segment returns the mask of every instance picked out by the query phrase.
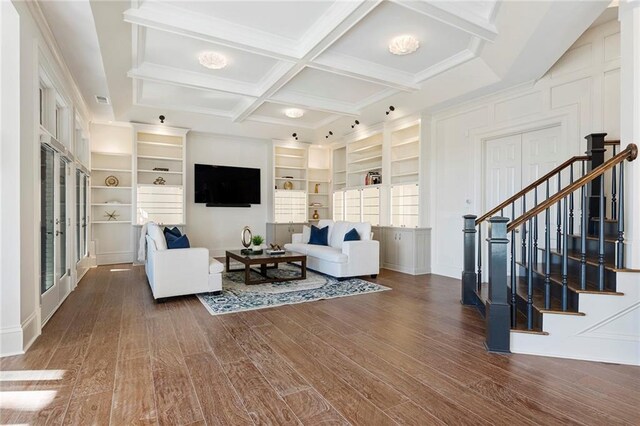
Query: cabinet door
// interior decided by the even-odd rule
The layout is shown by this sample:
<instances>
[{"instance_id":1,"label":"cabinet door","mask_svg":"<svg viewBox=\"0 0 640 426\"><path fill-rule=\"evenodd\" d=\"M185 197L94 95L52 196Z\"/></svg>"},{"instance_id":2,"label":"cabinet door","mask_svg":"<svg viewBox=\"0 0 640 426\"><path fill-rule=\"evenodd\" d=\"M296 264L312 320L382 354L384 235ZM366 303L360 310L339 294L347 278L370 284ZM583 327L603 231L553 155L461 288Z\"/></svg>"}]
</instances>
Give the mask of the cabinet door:
<instances>
[{"instance_id":1,"label":"cabinet door","mask_svg":"<svg viewBox=\"0 0 640 426\"><path fill-rule=\"evenodd\" d=\"M291 235L290 228L288 224L277 224L275 226L276 230L275 235L275 240L274 242L282 247L285 244L291 242Z\"/></svg>"},{"instance_id":2,"label":"cabinet door","mask_svg":"<svg viewBox=\"0 0 640 426\"><path fill-rule=\"evenodd\" d=\"M381 266L386 263L385 242L385 235L384 228L378 227L372 227L373 236L373 240L379 241L379 263Z\"/></svg>"},{"instance_id":3,"label":"cabinet door","mask_svg":"<svg viewBox=\"0 0 640 426\"><path fill-rule=\"evenodd\" d=\"M397 264L404 270L413 272L415 268L415 234L414 230L406 229L398 229L396 232L398 236L396 242Z\"/></svg>"},{"instance_id":4,"label":"cabinet door","mask_svg":"<svg viewBox=\"0 0 640 426\"><path fill-rule=\"evenodd\" d=\"M385 263L391 266L397 265L398 261L397 247L398 243L398 237L396 228L385 228L384 233L384 253L383 258L385 259Z\"/></svg>"}]
</instances>

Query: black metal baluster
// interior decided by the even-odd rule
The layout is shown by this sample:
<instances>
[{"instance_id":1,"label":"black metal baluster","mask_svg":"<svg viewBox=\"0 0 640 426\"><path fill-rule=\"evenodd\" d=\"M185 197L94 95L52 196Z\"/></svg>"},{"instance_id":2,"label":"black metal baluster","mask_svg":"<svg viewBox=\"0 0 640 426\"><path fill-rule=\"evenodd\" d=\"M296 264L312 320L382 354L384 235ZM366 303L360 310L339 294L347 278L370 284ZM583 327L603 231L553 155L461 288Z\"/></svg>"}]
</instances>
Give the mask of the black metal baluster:
<instances>
[{"instance_id":1,"label":"black metal baluster","mask_svg":"<svg viewBox=\"0 0 640 426\"><path fill-rule=\"evenodd\" d=\"M500 216L503 217L504 217L504 207L503 209L502 207Z\"/></svg>"},{"instance_id":2,"label":"black metal baluster","mask_svg":"<svg viewBox=\"0 0 640 426\"><path fill-rule=\"evenodd\" d=\"M532 267L533 255L532 256L533 248L533 243L532 234L530 231L528 241L528 249L529 251L528 256L527 279L527 326L528 330L533 330L533 300L532 302L533 294L533 271ZM529 227L531 228L533 220L529 219Z\"/></svg>"},{"instance_id":3,"label":"black metal baluster","mask_svg":"<svg viewBox=\"0 0 640 426\"><path fill-rule=\"evenodd\" d=\"M561 201L558 201L557 208L557 252L561 254L561 235L562 231L561 208ZM558 192L560 192L562 188L561 187L561 172L559 172L557 176L558 178Z\"/></svg>"},{"instance_id":4,"label":"black metal baluster","mask_svg":"<svg viewBox=\"0 0 640 426\"><path fill-rule=\"evenodd\" d=\"M604 268L605 250L605 243L604 236L605 224L604 211L605 207L604 196L604 178L600 179L599 209L600 211L598 239L598 286L600 291L604 291L605 266Z\"/></svg>"},{"instance_id":5,"label":"black metal baluster","mask_svg":"<svg viewBox=\"0 0 640 426\"><path fill-rule=\"evenodd\" d=\"M521 254L521 258L523 265L526 261L527 257L526 253L527 253L526 241L527 231L526 221L522 227L522 235L521 237L522 241ZM524 215L526 212L526 194L523 194L522 199L522 214Z\"/></svg>"},{"instance_id":6,"label":"black metal baluster","mask_svg":"<svg viewBox=\"0 0 640 426\"><path fill-rule=\"evenodd\" d=\"M574 233L574 193L572 192L569 196L569 233L572 234ZM570 166L570 183L573 184L574 180L574 175L573 162Z\"/></svg>"},{"instance_id":7,"label":"black metal baluster","mask_svg":"<svg viewBox=\"0 0 640 426\"><path fill-rule=\"evenodd\" d=\"M550 249L551 241L551 215L550 208L547 208L545 212L545 283L545 300L544 305L546 310L550 309L551 289L550 273L551 271L551 247ZM547 200L549 197L549 180L547 180L546 185L546 192Z\"/></svg>"},{"instance_id":8,"label":"black metal baluster","mask_svg":"<svg viewBox=\"0 0 640 426\"><path fill-rule=\"evenodd\" d=\"M588 219L588 215L586 211L587 201L587 186L586 184L581 187L581 213L580 258L580 286L582 290L586 290L586 274L587 270L586 259L587 223Z\"/></svg>"},{"instance_id":9,"label":"black metal baluster","mask_svg":"<svg viewBox=\"0 0 640 426\"><path fill-rule=\"evenodd\" d=\"M617 190L616 185L617 187L616 176L616 165L614 165L612 171L612 187L611 210L611 216L612 220L617 218ZM616 154L616 145L613 145L613 156L617 155ZM622 170L622 165L620 167ZM622 194L621 197L622 199Z\"/></svg>"},{"instance_id":10,"label":"black metal baluster","mask_svg":"<svg viewBox=\"0 0 640 426\"><path fill-rule=\"evenodd\" d=\"M538 219L537 214L533 219L533 236L534 240L533 247L533 263L537 265L538 261ZM538 203L538 190L537 185L534 189L534 207L536 207Z\"/></svg>"},{"instance_id":11,"label":"black metal baluster","mask_svg":"<svg viewBox=\"0 0 640 426\"><path fill-rule=\"evenodd\" d=\"M563 217L565 225L564 228L562 246L562 277L561 275L562 283L562 310L565 311L568 309L568 284L567 280L568 272L568 247L567 243L568 233L568 227L566 226L568 219L568 199L565 197L563 205Z\"/></svg>"},{"instance_id":12,"label":"black metal baluster","mask_svg":"<svg viewBox=\"0 0 640 426\"><path fill-rule=\"evenodd\" d=\"M516 265L516 235L515 230L512 230L511 235L511 281L510 279L511 287L511 320L512 328L516 329L517 325L517 312L516 289L517 276Z\"/></svg>"},{"instance_id":13,"label":"black metal baluster","mask_svg":"<svg viewBox=\"0 0 640 426\"><path fill-rule=\"evenodd\" d=\"M616 267L620 269L624 268L624 163L620 163L619 184L620 196L619 200L618 221L618 235L616 243Z\"/></svg>"},{"instance_id":14,"label":"black metal baluster","mask_svg":"<svg viewBox=\"0 0 640 426\"><path fill-rule=\"evenodd\" d=\"M482 223L478 223L478 230L477 251L478 249L477 258L478 267L477 274L477 293L480 294L482 285Z\"/></svg>"}]
</instances>

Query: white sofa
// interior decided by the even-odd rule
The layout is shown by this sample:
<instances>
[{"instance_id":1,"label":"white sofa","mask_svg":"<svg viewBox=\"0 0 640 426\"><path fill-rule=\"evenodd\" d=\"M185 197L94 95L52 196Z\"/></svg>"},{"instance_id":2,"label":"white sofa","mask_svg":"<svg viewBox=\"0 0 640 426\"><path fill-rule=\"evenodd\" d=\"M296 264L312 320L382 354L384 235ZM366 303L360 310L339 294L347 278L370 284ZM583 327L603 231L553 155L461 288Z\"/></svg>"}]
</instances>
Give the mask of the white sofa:
<instances>
[{"instance_id":1,"label":"white sofa","mask_svg":"<svg viewBox=\"0 0 640 426\"><path fill-rule=\"evenodd\" d=\"M328 239L329 245L325 246L308 244L309 235L303 234L293 234L291 244L285 244L285 249L307 255L307 268L329 275L340 278L369 275L375 277L379 272L379 242L371 239L371 223L361 223L325 220L320 220L317 226L321 229L329 225ZM344 235L354 227L360 235L361 241L344 241Z\"/></svg>"},{"instance_id":2,"label":"white sofa","mask_svg":"<svg viewBox=\"0 0 640 426\"><path fill-rule=\"evenodd\" d=\"M224 269L223 264L211 257L207 248L168 249L162 230L156 223L147 223L145 271L155 300L169 297L208 292L218 292L222 290L222 273Z\"/></svg>"}]
</instances>

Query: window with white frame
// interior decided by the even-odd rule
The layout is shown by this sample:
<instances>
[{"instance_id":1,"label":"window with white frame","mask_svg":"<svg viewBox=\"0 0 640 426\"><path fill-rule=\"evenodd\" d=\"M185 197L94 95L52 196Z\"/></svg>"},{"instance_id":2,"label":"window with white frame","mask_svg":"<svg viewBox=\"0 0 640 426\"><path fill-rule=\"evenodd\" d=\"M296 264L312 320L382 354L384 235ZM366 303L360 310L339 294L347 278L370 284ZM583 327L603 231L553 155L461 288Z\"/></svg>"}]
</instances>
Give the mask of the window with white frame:
<instances>
[{"instance_id":1,"label":"window with white frame","mask_svg":"<svg viewBox=\"0 0 640 426\"><path fill-rule=\"evenodd\" d=\"M340 221L344 220L344 191L337 191L333 193L333 221Z\"/></svg>"},{"instance_id":2,"label":"window with white frame","mask_svg":"<svg viewBox=\"0 0 640 426\"><path fill-rule=\"evenodd\" d=\"M287 223L291 222L296 223L307 222L307 195L305 191L287 190L275 190L274 205L274 221L277 223Z\"/></svg>"},{"instance_id":3,"label":"window with white frame","mask_svg":"<svg viewBox=\"0 0 640 426\"><path fill-rule=\"evenodd\" d=\"M345 194L344 201L345 205L344 214L344 220L354 222L361 222L361 206L362 208L361 190L357 189L353 189L351 190L347 190L343 193Z\"/></svg>"},{"instance_id":4,"label":"window with white frame","mask_svg":"<svg viewBox=\"0 0 640 426\"><path fill-rule=\"evenodd\" d=\"M417 184L407 184L405 185L395 185L391 187L391 225L402 227L418 227L419 221L419 188Z\"/></svg>"},{"instance_id":5,"label":"window with white frame","mask_svg":"<svg viewBox=\"0 0 640 426\"><path fill-rule=\"evenodd\" d=\"M367 188L364 188L361 190L362 194L362 221L371 223L371 225L375 226L379 225L380 221L380 191L379 187L371 187Z\"/></svg>"}]
</instances>

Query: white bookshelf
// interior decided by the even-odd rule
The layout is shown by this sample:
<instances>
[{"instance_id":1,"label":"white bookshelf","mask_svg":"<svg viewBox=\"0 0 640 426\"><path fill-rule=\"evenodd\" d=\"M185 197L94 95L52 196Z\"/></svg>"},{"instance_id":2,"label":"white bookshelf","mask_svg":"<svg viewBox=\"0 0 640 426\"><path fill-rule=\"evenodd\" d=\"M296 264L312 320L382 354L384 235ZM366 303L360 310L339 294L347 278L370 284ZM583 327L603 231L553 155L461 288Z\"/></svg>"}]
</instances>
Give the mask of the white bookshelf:
<instances>
[{"instance_id":1,"label":"white bookshelf","mask_svg":"<svg viewBox=\"0 0 640 426\"><path fill-rule=\"evenodd\" d=\"M186 136L187 130L160 126L135 125L135 134L136 163L135 172L135 224L141 225L148 221L153 221L165 225L185 225L185 203L184 182L186 163ZM161 179L163 183L158 183Z\"/></svg>"},{"instance_id":2,"label":"white bookshelf","mask_svg":"<svg viewBox=\"0 0 640 426\"><path fill-rule=\"evenodd\" d=\"M333 182L333 190L340 190L346 188L347 178L347 166L346 147L341 147L333 150L333 161L332 166Z\"/></svg>"},{"instance_id":3,"label":"white bookshelf","mask_svg":"<svg viewBox=\"0 0 640 426\"><path fill-rule=\"evenodd\" d=\"M91 227L91 239L94 243L95 248L94 255L98 265L126 262L132 262L133 250L131 240L132 195L133 175L131 152L122 152L93 150L91 154L91 194L89 215ZM107 186L105 181L111 175L118 180L118 186ZM95 141L93 141L94 145L106 145L98 133ZM120 148L125 147L127 143L120 143ZM109 219L109 214L113 214L115 219Z\"/></svg>"},{"instance_id":4,"label":"white bookshelf","mask_svg":"<svg viewBox=\"0 0 640 426\"><path fill-rule=\"evenodd\" d=\"M347 167L346 186L350 188L364 186L366 177L369 172L377 171L382 174L383 164L383 133L377 133L367 137L351 142L347 146Z\"/></svg>"},{"instance_id":5,"label":"white bookshelf","mask_svg":"<svg viewBox=\"0 0 640 426\"><path fill-rule=\"evenodd\" d=\"M418 183L420 171L420 127L418 123L414 125L391 132L391 164L389 177L391 184L413 183Z\"/></svg>"},{"instance_id":6,"label":"white bookshelf","mask_svg":"<svg viewBox=\"0 0 640 426\"><path fill-rule=\"evenodd\" d=\"M331 150L327 148L317 147L311 146L308 151L308 213L308 219L313 222L322 219L330 219L332 215L331 206L331 180L332 176L331 165ZM314 220L313 216L317 212L318 218Z\"/></svg>"},{"instance_id":7,"label":"white bookshelf","mask_svg":"<svg viewBox=\"0 0 640 426\"><path fill-rule=\"evenodd\" d=\"M308 201L307 194L308 188L307 184L308 174L308 146L296 143L274 142L273 149L273 155L274 223L307 222L307 205Z\"/></svg>"}]
</instances>

